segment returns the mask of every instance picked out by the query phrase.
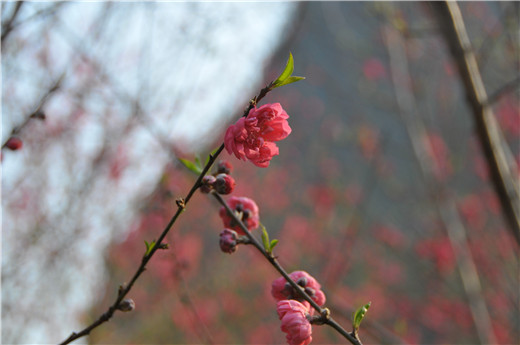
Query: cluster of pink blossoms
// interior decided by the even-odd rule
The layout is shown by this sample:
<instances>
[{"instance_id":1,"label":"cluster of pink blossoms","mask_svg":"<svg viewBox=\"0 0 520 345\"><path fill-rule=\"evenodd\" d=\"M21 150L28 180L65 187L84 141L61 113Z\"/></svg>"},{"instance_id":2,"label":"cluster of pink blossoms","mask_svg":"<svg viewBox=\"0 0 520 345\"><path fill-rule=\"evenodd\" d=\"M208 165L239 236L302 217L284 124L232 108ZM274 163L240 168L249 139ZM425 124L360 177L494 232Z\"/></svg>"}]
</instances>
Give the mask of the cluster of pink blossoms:
<instances>
[{"instance_id":1,"label":"cluster of pink blossoms","mask_svg":"<svg viewBox=\"0 0 520 345\"><path fill-rule=\"evenodd\" d=\"M239 119L236 123L228 128L225 134L224 144L227 151L242 160L249 160L258 167L268 167L272 157L279 154L278 148L274 142L284 139L292 132L287 120L289 117L278 102L251 109L248 115ZM286 333L287 342L291 345L308 345L312 340L312 331L311 320L314 310L298 291L291 286L283 276L273 281L271 293L277 301L277 312L281 321L281 330ZM245 197L231 197L228 202L230 208L250 231L259 227L259 212L258 207L254 201ZM243 243L238 235L244 235L244 232L233 218L223 206L219 213L225 228L220 235L220 248L227 253L233 253L236 249L237 244ZM324 305L326 299L319 283L305 271L295 271L288 276L303 289L307 295L320 306Z\"/></svg>"},{"instance_id":2,"label":"cluster of pink blossoms","mask_svg":"<svg viewBox=\"0 0 520 345\"><path fill-rule=\"evenodd\" d=\"M225 134L224 142L226 150L231 154L233 153L238 159L245 160L249 160L258 167L268 167L272 157L279 154L279 150L277 146L274 142L279 141L285 138L292 132L287 120L289 117L278 102L273 104L267 104L260 107L251 109L247 117L242 117L233 125L228 128Z\"/></svg>"},{"instance_id":3,"label":"cluster of pink blossoms","mask_svg":"<svg viewBox=\"0 0 520 345\"><path fill-rule=\"evenodd\" d=\"M277 312L282 323L281 328L283 332L287 333L286 337L287 341L290 345L308 345L312 340L312 328L309 320L315 311L306 300L286 281L283 276L273 281L271 293L277 302ZM310 275L304 271L296 271L289 274L290 278L297 284L320 306L324 305L326 299L319 283Z\"/></svg>"}]
</instances>

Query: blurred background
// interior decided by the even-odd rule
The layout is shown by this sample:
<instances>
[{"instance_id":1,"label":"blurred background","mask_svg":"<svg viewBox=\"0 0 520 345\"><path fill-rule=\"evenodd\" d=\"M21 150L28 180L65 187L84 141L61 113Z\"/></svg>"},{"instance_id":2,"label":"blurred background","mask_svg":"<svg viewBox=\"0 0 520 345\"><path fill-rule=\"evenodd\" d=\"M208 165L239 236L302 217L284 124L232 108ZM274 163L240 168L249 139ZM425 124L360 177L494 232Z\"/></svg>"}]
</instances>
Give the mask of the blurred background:
<instances>
[{"instance_id":1,"label":"blurred background","mask_svg":"<svg viewBox=\"0 0 520 345\"><path fill-rule=\"evenodd\" d=\"M56 344L97 319L116 298L118 286L129 280L140 263L147 242L157 238L176 209L175 198L185 196L197 178L177 161L205 155L221 144L225 128L239 117L251 98L282 71L290 51L295 59L295 74L307 79L272 91L261 104L280 102L290 116L291 136L279 143L280 153L266 170L222 153L221 158L233 163L237 187L233 195L250 197L259 204L261 221L279 242L275 253L288 271L306 270L322 284L333 317L348 330L352 311L371 300L372 304L360 334L364 344L518 344L520 319L518 243L509 226L492 183L462 83L431 5L422 2L144 3L3 2L2 12L2 344ZM76 343L107 344L247 344L281 344L285 341L270 292L271 282L279 276L255 250L244 246L232 255L221 253L217 237L222 228L217 202L198 192L166 239L171 249L158 252L130 293L137 306L132 313L120 313ZM519 76L519 2L463 2L459 4L507 154L517 180L520 157ZM314 344L344 343L344 339L327 326L313 328ZM12 136L22 141L13 147Z\"/></svg>"}]
</instances>

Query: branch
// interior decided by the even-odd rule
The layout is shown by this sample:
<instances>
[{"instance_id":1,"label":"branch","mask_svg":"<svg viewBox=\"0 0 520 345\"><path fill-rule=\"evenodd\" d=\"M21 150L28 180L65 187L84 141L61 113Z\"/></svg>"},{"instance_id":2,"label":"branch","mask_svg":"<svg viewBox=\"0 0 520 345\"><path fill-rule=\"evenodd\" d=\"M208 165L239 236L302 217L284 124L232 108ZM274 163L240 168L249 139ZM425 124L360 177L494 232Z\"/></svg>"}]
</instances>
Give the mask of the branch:
<instances>
[{"instance_id":1,"label":"branch","mask_svg":"<svg viewBox=\"0 0 520 345\"><path fill-rule=\"evenodd\" d=\"M74 332L66 339L59 345L68 344L77 339L87 335L94 329L111 319L125 297L130 291L134 284L140 276L146 270L146 266L157 250L163 248L163 241L175 223L180 214L185 210L188 203L196 191L201 185L202 180L224 148L224 144L221 145L214 154L210 154L209 159L185 198L177 199L177 210L164 229L158 239L152 247L143 257L140 265L134 274L129 283L124 286L120 286L117 297L113 304L94 322L79 332ZM271 83L260 91L259 95L253 98L249 105L245 110L243 116L247 116L249 112L266 94L272 90Z\"/></svg>"},{"instance_id":2,"label":"branch","mask_svg":"<svg viewBox=\"0 0 520 345\"><path fill-rule=\"evenodd\" d=\"M5 23L6 24L2 25L1 44L3 45L4 41L8 35L9 35L13 28L13 23L17 16L18 16L20 8L21 8L24 3L25 2L21 1L16 3L15 7L11 16Z\"/></svg>"},{"instance_id":3,"label":"branch","mask_svg":"<svg viewBox=\"0 0 520 345\"><path fill-rule=\"evenodd\" d=\"M328 309L322 308L307 294L303 288L290 278L289 274L285 270L280 264L276 258L276 257L266 251L260 243L231 209L224 199L218 193L212 192L213 195L221 205L225 208L228 213L244 232L250 242L269 262L286 280L300 295L302 297L321 315L324 315L329 313ZM362 345L361 341L352 334L348 332L337 323L332 317L328 316L324 324L327 324L333 328L346 338L349 342L355 345Z\"/></svg>"},{"instance_id":4,"label":"branch","mask_svg":"<svg viewBox=\"0 0 520 345\"><path fill-rule=\"evenodd\" d=\"M458 6L456 2L448 1L444 2L431 2L431 6L437 13L439 24L443 31L444 38L450 49L453 58L457 63L460 76L464 84L467 98L472 110L477 129L477 134L489 166L492 183L498 196L507 222L518 244L520 244L520 201L519 188L517 180L518 172L516 166L508 161L509 156L505 149L505 143L495 117L491 108L473 50Z\"/></svg>"},{"instance_id":5,"label":"branch","mask_svg":"<svg viewBox=\"0 0 520 345\"><path fill-rule=\"evenodd\" d=\"M500 98L506 94L515 90L516 89L520 88L520 75L517 76L512 80L508 82L503 85L497 90L492 93L488 98L487 103L490 106L494 105Z\"/></svg>"},{"instance_id":6,"label":"branch","mask_svg":"<svg viewBox=\"0 0 520 345\"><path fill-rule=\"evenodd\" d=\"M443 186L435 179L432 161L427 158L426 149L422 139L426 137L426 128L418 115L414 96L410 89L411 81L406 54L406 46L403 39L395 29L387 27L383 33L390 59L390 70L396 96L398 109L406 128L419 169L428 191L435 204L437 212L446 230L452 248L455 255L459 271L477 333L482 344L491 344L496 342L490 317L483 294L477 269L472 257L465 228L457 210L455 203L444 190Z\"/></svg>"},{"instance_id":7,"label":"branch","mask_svg":"<svg viewBox=\"0 0 520 345\"><path fill-rule=\"evenodd\" d=\"M7 142L11 136L19 134L22 130L31 120L36 119L41 119L41 120L45 119L45 115L42 109L45 104L52 94L56 92L61 86L61 84L65 76L65 72L63 72L59 78L55 81L41 98L36 107L34 108L35 110L25 118L23 123L13 128L11 135L7 139L1 146L2 150L6 146Z\"/></svg>"},{"instance_id":8,"label":"branch","mask_svg":"<svg viewBox=\"0 0 520 345\"><path fill-rule=\"evenodd\" d=\"M14 21L15 17L17 17L18 13L13 13L12 17L9 19L9 23L6 23L2 28L1 44L3 49L4 42L7 36L15 29L21 25L24 25L34 20L45 16L54 14L58 10L64 5L69 2L64 1L62 2L58 2L52 5L42 9L34 13L15 22ZM17 8L15 11L21 7L21 4L25 2L21 1L17 3ZM54 20L54 18L51 18L50 21Z\"/></svg>"}]
</instances>

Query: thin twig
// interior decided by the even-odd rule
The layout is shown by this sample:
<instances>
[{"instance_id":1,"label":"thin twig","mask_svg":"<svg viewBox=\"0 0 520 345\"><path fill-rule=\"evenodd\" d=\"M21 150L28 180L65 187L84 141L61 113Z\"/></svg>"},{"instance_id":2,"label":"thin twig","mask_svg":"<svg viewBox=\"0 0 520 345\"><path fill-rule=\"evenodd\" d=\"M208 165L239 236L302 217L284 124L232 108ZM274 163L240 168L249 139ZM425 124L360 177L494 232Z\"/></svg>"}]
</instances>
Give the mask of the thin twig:
<instances>
[{"instance_id":1,"label":"thin twig","mask_svg":"<svg viewBox=\"0 0 520 345\"><path fill-rule=\"evenodd\" d=\"M327 309L321 307L307 294L303 288L290 278L289 274L285 270L280 264L274 255L266 251L260 243L251 233L241 220L236 215L230 208L224 199L218 193L212 193L219 203L225 208L228 213L244 232L247 237L253 245L271 264L302 297L321 315L324 315L327 311ZM348 332L337 323L332 317L328 316L328 317L325 323L332 327L342 335L350 342L355 345L362 345L361 341Z\"/></svg>"},{"instance_id":2,"label":"thin twig","mask_svg":"<svg viewBox=\"0 0 520 345\"><path fill-rule=\"evenodd\" d=\"M182 269L177 269L174 267L173 275L179 280L182 285L182 291L177 290L178 297L180 302L185 305L190 309L197 320L197 322L205 335L207 344L211 345L215 344L213 337L208 327L202 318L195 305L191 296L189 287L187 282L182 273ZM173 259L177 267L179 267L179 261L176 255L174 253ZM199 335L200 339L203 337Z\"/></svg>"},{"instance_id":3,"label":"thin twig","mask_svg":"<svg viewBox=\"0 0 520 345\"><path fill-rule=\"evenodd\" d=\"M147 255L143 256L142 261L137 270L128 284L119 290L118 296L113 304L109 307L107 311L100 316L95 322L78 333L74 332L64 341L60 345L68 344L73 341L88 334L97 327L110 319L118 308L119 305L124 298L130 291L134 284L140 276L146 269L146 265L161 246L162 242L180 215L185 209L190 199L201 184L202 179L213 164L215 160L224 148L223 143L214 155L211 155L208 162L185 198L177 200L177 210L176 212L161 234L156 243Z\"/></svg>"},{"instance_id":4,"label":"thin twig","mask_svg":"<svg viewBox=\"0 0 520 345\"><path fill-rule=\"evenodd\" d=\"M20 125L14 127L10 135L15 135L19 134L22 130L31 120L36 119L44 119L45 115L42 110L43 107L51 96L60 88L62 83L65 76L65 71L60 76L49 88L39 101L38 104L31 113L25 119ZM2 150L5 147L10 136L9 136L6 141L1 145Z\"/></svg>"},{"instance_id":5,"label":"thin twig","mask_svg":"<svg viewBox=\"0 0 520 345\"><path fill-rule=\"evenodd\" d=\"M1 43L3 48L4 43L6 38L13 30L22 25L24 25L34 20L39 18L50 14L54 14L58 10L64 5L65 5L69 2L64 1L62 2L58 2L51 6L46 7L36 12L31 15L19 20L15 22L13 18L9 24L9 26L5 25L8 30L4 32L4 27L2 27L2 32ZM16 5L24 3L23 1L19 1ZM52 17L51 20L52 22Z\"/></svg>"},{"instance_id":6,"label":"thin twig","mask_svg":"<svg viewBox=\"0 0 520 345\"><path fill-rule=\"evenodd\" d=\"M516 78L508 82L503 85L497 90L490 94L487 101L487 105L491 106L495 104L500 98L506 94L515 90L516 89L520 88L520 76L519 74Z\"/></svg>"},{"instance_id":7,"label":"thin twig","mask_svg":"<svg viewBox=\"0 0 520 345\"><path fill-rule=\"evenodd\" d=\"M25 2L21 1L16 3L15 7L11 16L5 23L6 24L2 25L1 44L3 45L4 41L8 35L9 35L13 28L13 23L17 16L18 16L20 8L21 8L24 3Z\"/></svg>"}]
</instances>

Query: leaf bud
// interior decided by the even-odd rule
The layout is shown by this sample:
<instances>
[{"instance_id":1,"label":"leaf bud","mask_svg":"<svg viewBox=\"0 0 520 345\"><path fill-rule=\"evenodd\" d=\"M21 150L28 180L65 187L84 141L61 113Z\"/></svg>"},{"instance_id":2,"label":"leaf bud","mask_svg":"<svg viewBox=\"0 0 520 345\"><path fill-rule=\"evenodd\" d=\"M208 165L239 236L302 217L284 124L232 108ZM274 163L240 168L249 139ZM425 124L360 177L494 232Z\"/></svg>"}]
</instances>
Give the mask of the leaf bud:
<instances>
[{"instance_id":1,"label":"leaf bud","mask_svg":"<svg viewBox=\"0 0 520 345\"><path fill-rule=\"evenodd\" d=\"M119 303L121 304L118 305L118 309L124 312L129 312L135 309L135 303L132 299L128 298L129 299L125 299Z\"/></svg>"}]
</instances>

